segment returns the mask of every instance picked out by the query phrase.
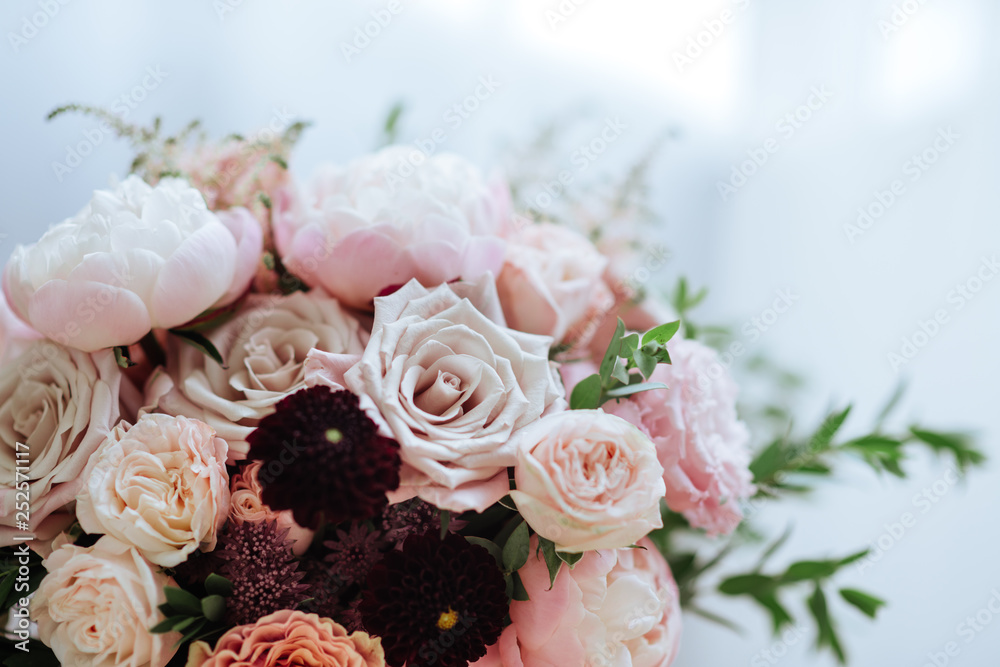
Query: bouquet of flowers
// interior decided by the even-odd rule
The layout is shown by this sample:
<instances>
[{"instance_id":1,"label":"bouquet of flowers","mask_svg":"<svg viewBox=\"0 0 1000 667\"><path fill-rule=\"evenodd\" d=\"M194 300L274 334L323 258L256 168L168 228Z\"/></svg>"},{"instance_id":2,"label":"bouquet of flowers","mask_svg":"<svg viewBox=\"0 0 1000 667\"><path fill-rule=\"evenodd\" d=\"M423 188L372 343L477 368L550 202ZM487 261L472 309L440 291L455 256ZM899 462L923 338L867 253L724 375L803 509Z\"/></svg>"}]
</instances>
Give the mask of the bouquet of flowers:
<instances>
[{"instance_id":1,"label":"bouquet of flowers","mask_svg":"<svg viewBox=\"0 0 1000 667\"><path fill-rule=\"evenodd\" d=\"M138 148L130 173L28 247L17 247L3 272L0 542L4 547L0 600L8 621L2 648L8 665L200 666L667 666L675 659L681 634L681 607L716 617L695 603L697 585L735 545L759 544L740 526L755 498L802 491L786 474L828 474L834 454L857 453L876 468L900 475L904 445L917 441L953 455L963 467L982 459L961 437L914 428L897 437L880 431L837 444L834 437L848 413L838 412L802 441L785 434L753 456L749 429L737 414L737 384L687 315L701 298L681 282L672 299L661 299L628 269L628 218L613 206L575 226L520 206L508 180L484 174L461 157L394 145L343 166L323 166L307 185L293 179L287 161L304 123L210 142L189 127L176 136L123 124L114 115L84 107L106 120ZM776 633L793 620L778 594L793 586L814 585L808 606L819 627L818 643L843 658L822 585L862 553L794 564L785 572L736 574L714 583L721 595L747 595L773 616ZM872 617L883 601L846 587L840 597Z\"/></svg>"}]
</instances>

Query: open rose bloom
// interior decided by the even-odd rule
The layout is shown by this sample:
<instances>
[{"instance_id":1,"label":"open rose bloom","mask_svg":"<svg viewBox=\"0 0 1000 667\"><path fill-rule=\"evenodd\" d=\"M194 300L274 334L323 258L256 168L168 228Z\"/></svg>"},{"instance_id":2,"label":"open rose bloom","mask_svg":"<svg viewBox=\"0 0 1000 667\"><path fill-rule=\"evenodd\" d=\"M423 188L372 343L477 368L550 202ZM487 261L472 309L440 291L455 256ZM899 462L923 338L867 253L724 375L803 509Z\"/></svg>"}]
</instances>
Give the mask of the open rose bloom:
<instances>
[{"instance_id":1,"label":"open rose bloom","mask_svg":"<svg viewBox=\"0 0 1000 667\"><path fill-rule=\"evenodd\" d=\"M39 637L65 665L109 667L231 667L418 667L668 667L677 652L681 625L678 588L659 546L667 508L710 535L730 533L742 519L741 505L752 493L746 428L735 413L736 385L700 342L673 340L651 377L669 388L581 403L573 388L593 382L618 319L645 332L663 324L662 309L623 284L598 237L563 224L513 219L512 188L459 157L394 146L339 166L324 166L304 185L286 168L287 134L270 144L244 140L161 147L142 178L129 176L13 255L4 270L0 326L0 545L14 545L28 527L47 572L30 606ZM517 565L498 566L496 555L513 539Z\"/></svg>"}]
</instances>

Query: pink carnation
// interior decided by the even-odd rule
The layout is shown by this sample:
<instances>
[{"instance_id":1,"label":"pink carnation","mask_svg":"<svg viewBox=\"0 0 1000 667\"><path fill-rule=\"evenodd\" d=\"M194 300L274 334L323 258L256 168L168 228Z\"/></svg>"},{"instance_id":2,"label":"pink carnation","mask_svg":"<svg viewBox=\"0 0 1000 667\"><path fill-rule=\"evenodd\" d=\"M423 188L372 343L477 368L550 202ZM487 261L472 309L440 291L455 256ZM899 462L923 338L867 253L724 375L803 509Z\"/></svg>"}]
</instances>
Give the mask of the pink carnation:
<instances>
[{"instance_id":1,"label":"pink carnation","mask_svg":"<svg viewBox=\"0 0 1000 667\"><path fill-rule=\"evenodd\" d=\"M711 534L730 533L743 518L741 503L754 493L750 466L749 435L745 424L738 419L735 406L738 387L720 362L715 351L695 341L679 339L668 344L673 365L659 365L650 380L665 383L670 389L643 392L619 403L608 402L603 409L625 419L642 429L655 443L659 460L663 467L667 503L671 510L682 513L693 526L705 529Z\"/></svg>"}]
</instances>

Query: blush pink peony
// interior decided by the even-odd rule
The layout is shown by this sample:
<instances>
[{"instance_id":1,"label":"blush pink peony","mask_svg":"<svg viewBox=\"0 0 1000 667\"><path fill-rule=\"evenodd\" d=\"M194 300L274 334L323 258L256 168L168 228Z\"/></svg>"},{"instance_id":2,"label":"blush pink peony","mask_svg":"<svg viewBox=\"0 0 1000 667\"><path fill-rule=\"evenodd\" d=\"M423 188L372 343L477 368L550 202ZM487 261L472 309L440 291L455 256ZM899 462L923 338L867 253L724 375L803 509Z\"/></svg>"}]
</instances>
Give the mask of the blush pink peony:
<instances>
[{"instance_id":1,"label":"blush pink peony","mask_svg":"<svg viewBox=\"0 0 1000 667\"><path fill-rule=\"evenodd\" d=\"M286 266L309 286L321 286L350 307L371 308L373 298L415 279L429 288L459 278L474 279L488 272L498 273L504 259L504 242L498 237L509 217L509 195L487 183L473 165L454 155L441 154L428 157L411 147L393 146L344 166L322 168L305 195L305 211L293 208L274 222L275 245Z\"/></svg>"},{"instance_id":2,"label":"blush pink peony","mask_svg":"<svg viewBox=\"0 0 1000 667\"><path fill-rule=\"evenodd\" d=\"M248 289L261 254L262 236L259 225L248 213L232 212L221 217L208 210L201 193L180 179L165 179L154 188L132 175L111 191L96 191L88 205L74 217L50 228L35 245L16 247L3 276L3 289L13 310L39 332L65 345L86 351L135 343L152 329L177 327L191 321L204 311L230 303Z\"/></svg>"},{"instance_id":3,"label":"blush pink peony","mask_svg":"<svg viewBox=\"0 0 1000 667\"><path fill-rule=\"evenodd\" d=\"M670 388L640 393L619 403L608 402L603 409L625 419L642 429L655 443L658 458L663 467L667 503L671 510L682 513L693 526L705 529L711 534L730 533L743 518L741 503L753 494L748 431L735 412L738 388L714 350L692 340L677 339L667 344L673 364L658 366L650 380L664 383Z\"/></svg>"},{"instance_id":4,"label":"blush pink peony","mask_svg":"<svg viewBox=\"0 0 1000 667\"><path fill-rule=\"evenodd\" d=\"M571 569L563 566L550 590L548 570L541 555L533 555L519 573L530 600L512 601L510 609L511 625L505 629L500 639L473 667L668 667L676 655L680 641L681 619L678 590L666 561L649 540L641 540L638 549L604 550L589 552ZM530 553L535 554L536 538L532 538Z\"/></svg>"}]
</instances>

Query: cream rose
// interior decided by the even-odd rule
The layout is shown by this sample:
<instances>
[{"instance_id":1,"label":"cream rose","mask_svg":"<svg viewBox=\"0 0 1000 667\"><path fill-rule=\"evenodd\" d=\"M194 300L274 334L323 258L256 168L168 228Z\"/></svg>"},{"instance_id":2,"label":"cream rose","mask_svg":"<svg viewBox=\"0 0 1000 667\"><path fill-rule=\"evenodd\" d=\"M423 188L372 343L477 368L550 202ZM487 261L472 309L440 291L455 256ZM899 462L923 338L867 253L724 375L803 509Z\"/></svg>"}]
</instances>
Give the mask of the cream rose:
<instances>
[{"instance_id":1,"label":"cream rose","mask_svg":"<svg viewBox=\"0 0 1000 667\"><path fill-rule=\"evenodd\" d=\"M129 176L112 191L96 191L88 205L80 213L50 228L35 245L17 247L6 266L2 285L13 310L39 332L63 344L86 351L135 343L153 328L170 328L185 324L207 309L228 305L243 293L253 279L262 249L262 234L259 224L244 210L221 216L209 211L201 194L181 179L164 179L154 189L136 176Z\"/></svg>"},{"instance_id":2,"label":"cream rose","mask_svg":"<svg viewBox=\"0 0 1000 667\"><path fill-rule=\"evenodd\" d=\"M253 461L243 467L241 471L232 477L231 484L230 519L241 522L246 521L256 523L266 521L275 521L279 530L288 530L287 538L293 542L292 549L296 555L302 555L309 547L315 532L299 525L294 520L291 510L274 511L262 501L261 494L263 489L258 477L263 461Z\"/></svg>"},{"instance_id":3,"label":"cream rose","mask_svg":"<svg viewBox=\"0 0 1000 667\"><path fill-rule=\"evenodd\" d=\"M386 667L384 652L379 638L374 638L361 631L348 633L343 626L330 619L298 611L282 610L261 618L256 623L235 627L217 640L214 650L204 641L192 643L186 667L291 667L295 665L307 665L311 667Z\"/></svg>"},{"instance_id":4,"label":"cream rose","mask_svg":"<svg viewBox=\"0 0 1000 667\"><path fill-rule=\"evenodd\" d=\"M601 319L616 299L602 278L608 262L587 238L564 226L546 223L527 226L512 237L507 248L504 266L497 280L497 288L508 324L517 330L552 336L556 342L584 344L597 328L589 319Z\"/></svg>"},{"instance_id":5,"label":"cream rose","mask_svg":"<svg viewBox=\"0 0 1000 667\"><path fill-rule=\"evenodd\" d=\"M225 464L228 447L210 426L197 420L150 413L130 427L123 423L115 428L92 457L83 475L85 483L77 497L77 513L81 526L89 533L104 533L134 547L148 560L163 567L176 567L195 550L210 551L215 548L218 531L226 520L230 503L229 479Z\"/></svg>"},{"instance_id":6,"label":"cream rose","mask_svg":"<svg viewBox=\"0 0 1000 667\"><path fill-rule=\"evenodd\" d=\"M273 412L273 406L284 397L308 385L306 362L311 353L325 352L342 361L340 373L355 363L364 349L364 333L356 319L346 313L337 301L318 290L307 293L297 292L288 296L251 295L237 317L207 335L225 359L225 368L190 346L176 340L169 343L167 372L159 371L147 385L147 402L164 413L194 417L210 424L229 445L230 463L244 459L249 447L245 439L263 417Z\"/></svg>"},{"instance_id":7,"label":"cream rose","mask_svg":"<svg viewBox=\"0 0 1000 667\"><path fill-rule=\"evenodd\" d=\"M565 408L561 384L548 357L551 339L506 329L491 275L475 284L457 283L428 290L414 280L389 296L375 299L375 319L371 340L360 362L345 374L345 385L361 397L361 404L401 445L401 489L390 497L396 501L415 496L442 508L458 511L484 509L507 494L508 486L507 467L515 464L517 433L546 413Z\"/></svg>"},{"instance_id":8,"label":"cream rose","mask_svg":"<svg viewBox=\"0 0 1000 667\"><path fill-rule=\"evenodd\" d=\"M548 416L535 423L522 434L515 471L516 490L510 493L525 521L539 534L555 542L558 550L573 553L596 549L628 547L662 524L659 503L665 492L662 467L658 461L653 443L634 426L622 419L597 410L574 410Z\"/></svg>"},{"instance_id":9,"label":"cream rose","mask_svg":"<svg viewBox=\"0 0 1000 667\"><path fill-rule=\"evenodd\" d=\"M165 602L164 587L176 585L174 581L142 558L136 550L106 535L92 546L85 548L67 544L56 549L43 563L47 572L31 602L31 617L37 622L40 639L53 650L61 665L68 667L164 667L175 652L174 644L180 637L179 633L151 634L148 629L165 619L156 607Z\"/></svg>"},{"instance_id":10,"label":"cream rose","mask_svg":"<svg viewBox=\"0 0 1000 667\"><path fill-rule=\"evenodd\" d=\"M13 545L16 523L24 517L17 517L17 507L27 500L30 504L30 528L51 533L45 525L49 517L72 501L83 482L82 473L89 459L120 417L120 392L124 386L134 391L122 374L110 350L90 354L46 341L33 342L16 360L0 369L0 469L0 545ZM64 523L62 519L53 516L53 521Z\"/></svg>"}]
</instances>

